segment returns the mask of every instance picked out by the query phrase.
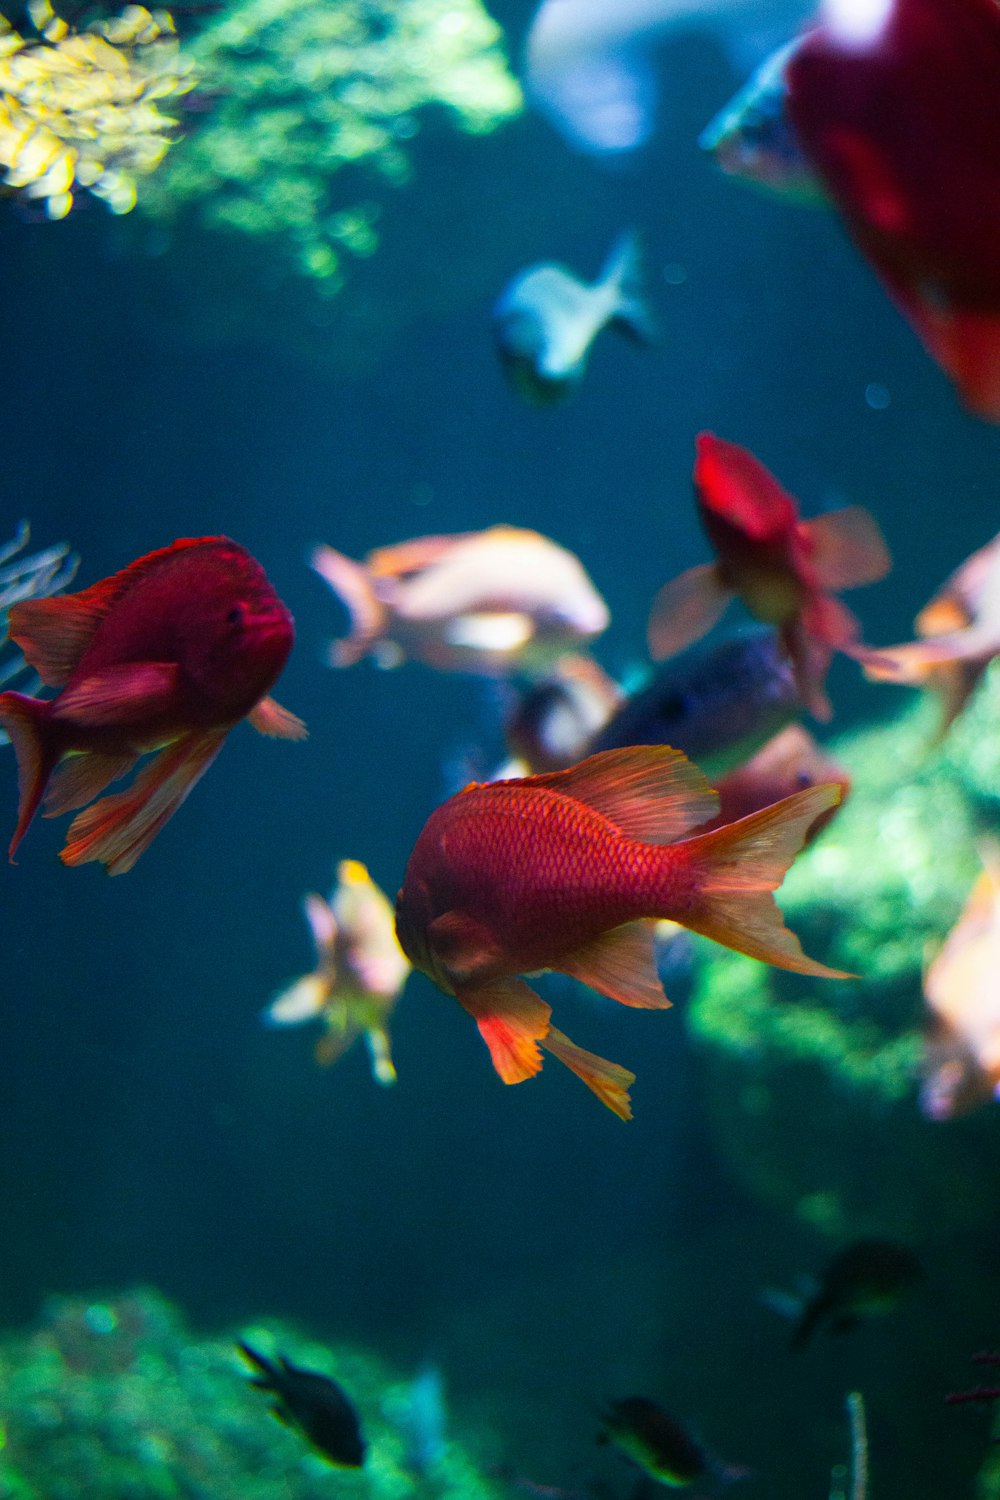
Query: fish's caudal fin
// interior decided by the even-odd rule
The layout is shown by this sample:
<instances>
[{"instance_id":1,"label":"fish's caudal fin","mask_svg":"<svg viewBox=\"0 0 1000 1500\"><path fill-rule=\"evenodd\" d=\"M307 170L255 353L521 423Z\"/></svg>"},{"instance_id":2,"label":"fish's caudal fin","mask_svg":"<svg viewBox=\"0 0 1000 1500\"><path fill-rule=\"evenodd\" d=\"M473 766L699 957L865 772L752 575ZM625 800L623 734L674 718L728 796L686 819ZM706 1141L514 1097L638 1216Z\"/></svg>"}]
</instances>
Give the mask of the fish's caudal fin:
<instances>
[{"instance_id":1,"label":"fish's caudal fin","mask_svg":"<svg viewBox=\"0 0 1000 1500\"><path fill-rule=\"evenodd\" d=\"M387 612L376 594L367 568L328 546L322 545L315 548L310 557L310 564L338 597L350 615L350 635L346 638L332 643L329 652L330 665L341 667L353 665L372 651L387 629Z\"/></svg>"},{"instance_id":2,"label":"fish's caudal fin","mask_svg":"<svg viewBox=\"0 0 1000 1500\"><path fill-rule=\"evenodd\" d=\"M11 691L0 694L0 728L6 732L13 745L17 762L19 790L18 819L8 852L11 862L42 800L48 781L62 753L49 747L45 730L50 717L50 703Z\"/></svg>"},{"instance_id":3,"label":"fish's caudal fin","mask_svg":"<svg viewBox=\"0 0 1000 1500\"><path fill-rule=\"evenodd\" d=\"M797 937L785 925L772 893L778 887L816 819L841 801L841 788L835 784L823 784L798 792L754 814L673 847L690 851L692 870L698 881L699 895L694 905L683 912L683 925L727 947L786 970L817 977L852 978L857 976L829 967L804 955Z\"/></svg>"},{"instance_id":4,"label":"fish's caudal fin","mask_svg":"<svg viewBox=\"0 0 1000 1500\"><path fill-rule=\"evenodd\" d=\"M659 330L646 299L642 254L638 236L635 231L627 231L616 240L601 271L599 279L600 284L615 291L616 301L611 320L616 328L644 344L659 343Z\"/></svg>"},{"instance_id":5,"label":"fish's caudal fin","mask_svg":"<svg viewBox=\"0 0 1000 1500\"><path fill-rule=\"evenodd\" d=\"M541 1041L541 1045L579 1077L605 1105L624 1121L632 1118L629 1088L636 1076L628 1070L576 1045L564 1033L551 1026L548 1033Z\"/></svg>"}]
</instances>

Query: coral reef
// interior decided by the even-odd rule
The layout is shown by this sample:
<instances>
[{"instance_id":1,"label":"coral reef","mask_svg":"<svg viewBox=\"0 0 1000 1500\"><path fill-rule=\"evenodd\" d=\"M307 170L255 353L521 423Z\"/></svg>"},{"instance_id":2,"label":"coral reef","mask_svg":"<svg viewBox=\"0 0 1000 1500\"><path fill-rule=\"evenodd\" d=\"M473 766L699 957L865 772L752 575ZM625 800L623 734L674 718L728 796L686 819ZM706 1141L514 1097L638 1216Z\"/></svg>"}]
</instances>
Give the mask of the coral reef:
<instances>
[{"instance_id":1,"label":"coral reef","mask_svg":"<svg viewBox=\"0 0 1000 1500\"><path fill-rule=\"evenodd\" d=\"M161 113L158 103L178 98L195 86L194 64L180 52L170 16L130 4L117 17L98 22L88 31L75 31L54 14L47 0L35 0L29 9L40 36L28 42L0 15L0 164L6 184L43 203L49 219L64 218L71 208L75 189L84 188L105 201L115 214L128 213L135 205L138 180L155 170L170 146L177 120Z\"/></svg>"},{"instance_id":2,"label":"coral reef","mask_svg":"<svg viewBox=\"0 0 1000 1500\"><path fill-rule=\"evenodd\" d=\"M418 113L428 105L444 106L463 131L482 135L521 110L521 94L499 48L502 32L475 0L238 0L191 41L192 53L214 99L210 113L142 196L144 209L171 220L189 206L198 223L250 235L283 255L326 296L335 295L345 280L345 257L370 257L379 243L380 193L407 180L410 170L407 144L419 128Z\"/></svg>"},{"instance_id":3,"label":"coral reef","mask_svg":"<svg viewBox=\"0 0 1000 1500\"><path fill-rule=\"evenodd\" d=\"M996 823L1000 781L1000 663L996 663L943 744L934 744L935 708L921 700L890 721L834 740L835 753L854 777L850 799L819 840L798 859L781 889L781 905L808 952L861 977L855 981L809 982L714 948L704 950L694 983L689 1025L702 1053L720 1145L737 1176L755 1193L794 1208L800 1218L834 1235L940 1228L977 1219L991 1200L988 1174L952 1134L919 1118L914 1097L922 1050L924 964L957 919L979 869L976 836ZM996 1124L989 1110L960 1127L988 1131Z\"/></svg>"},{"instance_id":4,"label":"coral reef","mask_svg":"<svg viewBox=\"0 0 1000 1500\"><path fill-rule=\"evenodd\" d=\"M400 1382L371 1355L355 1350L330 1351L275 1323L262 1322L221 1337L197 1339L185 1329L177 1311L154 1291L142 1290L89 1301L80 1297L50 1299L37 1330L0 1339L0 1378L4 1391L4 1421L0 1451L0 1497L4 1500L204 1500L260 1500L280 1494L286 1500L318 1500L332 1494L394 1500L433 1494L437 1500L498 1500L499 1490L481 1475L459 1445L449 1441L430 1479L413 1476L406 1468L406 1436L383 1417ZM335 1471L296 1436L274 1421L234 1349L236 1336L286 1355L308 1368L336 1375L357 1403L370 1449L362 1471Z\"/></svg>"}]
</instances>

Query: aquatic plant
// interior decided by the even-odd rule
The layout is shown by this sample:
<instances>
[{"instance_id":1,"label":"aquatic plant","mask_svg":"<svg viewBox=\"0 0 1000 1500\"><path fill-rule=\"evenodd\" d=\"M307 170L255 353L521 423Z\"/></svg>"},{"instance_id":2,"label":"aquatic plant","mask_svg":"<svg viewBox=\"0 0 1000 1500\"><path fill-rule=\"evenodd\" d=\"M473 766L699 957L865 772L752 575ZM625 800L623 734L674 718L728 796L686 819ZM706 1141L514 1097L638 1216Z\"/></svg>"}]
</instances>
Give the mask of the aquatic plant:
<instances>
[{"instance_id":1,"label":"aquatic plant","mask_svg":"<svg viewBox=\"0 0 1000 1500\"><path fill-rule=\"evenodd\" d=\"M369 257L378 246L381 191L406 181L411 170L407 144L419 128L419 112L431 105L443 106L461 130L482 135L519 112L522 102L519 87L507 68L501 47L502 31L476 0L237 0L191 42L191 51L214 99L210 113L143 195L143 208L171 220L188 208L200 224L238 232L273 245L302 275L315 279L323 295L334 295L344 282L344 256Z\"/></svg>"},{"instance_id":2,"label":"aquatic plant","mask_svg":"<svg viewBox=\"0 0 1000 1500\"><path fill-rule=\"evenodd\" d=\"M332 1351L273 1321L261 1321L219 1337L196 1337L186 1329L177 1310L154 1291L140 1290L100 1298L54 1297L45 1306L39 1327L0 1338L0 1379L4 1392L4 1421L0 1451L0 1495L5 1500L166 1500L212 1496L212 1500L320 1500L331 1495L401 1500L427 1492L406 1467L406 1437L381 1415L383 1401L400 1380L372 1355L353 1348ZM288 1355L296 1363L335 1376L357 1402L369 1447L363 1471L336 1470L271 1417L234 1347L236 1337ZM441 1500L499 1500L500 1489L481 1476L461 1446L450 1440L435 1469L433 1494Z\"/></svg>"},{"instance_id":3,"label":"aquatic plant","mask_svg":"<svg viewBox=\"0 0 1000 1500\"><path fill-rule=\"evenodd\" d=\"M834 1235L879 1231L974 1219L984 1210L988 1186L975 1162L947 1135L927 1127L918 1115L915 1096L923 1047L923 966L957 919L979 867L976 836L996 823L1000 790L1000 664L994 665L942 746L935 744L936 709L918 701L892 720L835 739L832 748L854 778L851 796L826 831L796 862L781 889L782 906L808 951L860 978L816 985L714 948L701 953L688 1020L702 1055L718 1138L732 1166L756 1194L794 1206L797 1216ZM886 1142L892 1171L870 1147L873 1131Z\"/></svg>"},{"instance_id":4,"label":"aquatic plant","mask_svg":"<svg viewBox=\"0 0 1000 1500\"><path fill-rule=\"evenodd\" d=\"M42 203L49 218L62 219L72 207L74 191L85 187L118 214L130 212L136 201L137 181L157 168L171 144L177 121L161 112L159 102L178 98L195 86L193 63L180 50L169 14L130 4L116 17L97 22L86 31L76 31L54 14L48 0L32 0L28 8L39 38L27 41L0 15L0 165L7 185Z\"/></svg>"}]
</instances>

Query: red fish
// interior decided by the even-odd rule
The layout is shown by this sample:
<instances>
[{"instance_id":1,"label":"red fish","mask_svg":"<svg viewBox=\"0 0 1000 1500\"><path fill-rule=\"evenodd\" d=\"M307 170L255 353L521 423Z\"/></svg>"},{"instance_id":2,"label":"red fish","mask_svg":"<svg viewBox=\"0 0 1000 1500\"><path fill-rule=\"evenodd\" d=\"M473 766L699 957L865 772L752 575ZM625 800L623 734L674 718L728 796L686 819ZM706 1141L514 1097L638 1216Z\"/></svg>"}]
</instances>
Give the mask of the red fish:
<instances>
[{"instance_id":1,"label":"red fish","mask_svg":"<svg viewBox=\"0 0 1000 1500\"><path fill-rule=\"evenodd\" d=\"M785 928L771 892L776 889L814 821L840 799L839 786L814 786L750 817L705 835L684 836L716 813L719 801L700 772L683 754L663 745L603 751L564 771L467 787L433 812L414 846L396 904L397 935L407 958L473 1015L503 1082L517 1083L540 1071L542 1046L570 1068L621 1118L630 1118L628 1087L635 1075L575 1045L550 1023L550 1008L518 975L560 970L625 1005L652 1009L668 1006L656 969L653 937L657 919L670 919L738 951L797 973L848 978L805 956L795 935Z\"/></svg>"},{"instance_id":2,"label":"red fish","mask_svg":"<svg viewBox=\"0 0 1000 1500\"><path fill-rule=\"evenodd\" d=\"M751 757L718 780L715 786L721 807L718 816L708 827L731 823L802 789L819 784L835 783L840 786L842 803L850 791L851 781L847 772L824 752L807 730L797 723L788 726L770 739ZM834 806L816 820L807 837L807 843L814 839L838 809Z\"/></svg>"},{"instance_id":3,"label":"red fish","mask_svg":"<svg viewBox=\"0 0 1000 1500\"><path fill-rule=\"evenodd\" d=\"M865 40L850 35L838 19L839 6L828 3L821 24L801 40L787 66L788 111L800 143L845 218L849 230L930 352L956 383L963 399L981 417L1000 422L1000 113L1000 7L992 0L889 0L883 25Z\"/></svg>"},{"instance_id":4,"label":"red fish","mask_svg":"<svg viewBox=\"0 0 1000 1500\"><path fill-rule=\"evenodd\" d=\"M304 738L304 724L265 695L285 665L293 640L293 621L257 562L243 548L223 536L181 540L137 560L122 571L75 594L20 603L10 609L10 635L46 685L61 690L49 701L10 692L0 693L0 725L10 735L17 757L20 793L19 818L9 849L11 860L43 798L47 817L85 806L148 752L157 752L127 790L98 801L73 819L61 857L68 866L98 860L114 875L128 871L213 761L230 729L245 717L264 735Z\"/></svg>"},{"instance_id":5,"label":"red fish","mask_svg":"<svg viewBox=\"0 0 1000 1500\"><path fill-rule=\"evenodd\" d=\"M847 507L807 521L800 520L796 502L750 451L708 433L698 435L694 482L700 518L719 561L687 570L662 588L654 601L648 624L649 649L655 660L672 655L708 632L737 593L753 617L777 628L801 697L815 717L826 720L833 714L823 686L833 651L853 649L860 633L856 619L830 592L876 581L889 572L890 557L876 520L862 507Z\"/></svg>"}]
</instances>

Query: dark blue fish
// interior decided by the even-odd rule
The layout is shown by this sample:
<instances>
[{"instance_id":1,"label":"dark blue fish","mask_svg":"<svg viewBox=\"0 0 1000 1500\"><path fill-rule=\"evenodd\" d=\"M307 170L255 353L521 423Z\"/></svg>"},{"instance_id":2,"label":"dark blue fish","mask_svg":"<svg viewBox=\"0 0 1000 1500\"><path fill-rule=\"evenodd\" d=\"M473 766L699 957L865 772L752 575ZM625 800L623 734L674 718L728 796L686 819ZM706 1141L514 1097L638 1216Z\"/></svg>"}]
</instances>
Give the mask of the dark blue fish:
<instances>
[{"instance_id":1,"label":"dark blue fish","mask_svg":"<svg viewBox=\"0 0 1000 1500\"><path fill-rule=\"evenodd\" d=\"M710 775L719 776L743 762L775 734L805 711L788 662L782 655L775 633L768 629L748 630L710 648L697 648L659 668L649 685L630 696L588 746L587 753L640 744L667 744L682 751Z\"/></svg>"},{"instance_id":2,"label":"dark blue fish","mask_svg":"<svg viewBox=\"0 0 1000 1500\"><path fill-rule=\"evenodd\" d=\"M915 1255L906 1247L892 1241L861 1240L844 1247L829 1263L818 1289L802 1309L792 1334L791 1348L803 1348L818 1327L823 1326L836 1333L849 1331L863 1321L891 1313L923 1277L923 1270Z\"/></svg>"},{"instance_id":3,"label":"dark blue fish","mask_svg":"<svg viewBox=\"0 0 1000 1500\"><path fill-rule=\"evenodd\" d=\"M604 327L611 325L645 343L655 339L651 318L641 292L638 241L632 232L619 237L595 283L588 284L562 266L545 262L519 273L502 293L493 311L495 339L503 370L513 388L534 405L550 405L567 397L582 380L593 341Z\"/></svg>"},{"instance_id":4,"label":"dark blue fish","mask_svg":"<svg viewBox=\"0 0 1000 1500\"><path fill-rule=\"evenodd\" d=\"M360 1430L358 1415L351 1401L335 1380L318 1372L304 1369L279 1356L275 1364L242 1342L236 1344L244 1356L259 1373L250 1383L273 1396L272 1413L282 1424L297 1430L310 1444L334 1465L354 1468L363 1465L366 1446Z\"/></svg>"}]
</instances>

